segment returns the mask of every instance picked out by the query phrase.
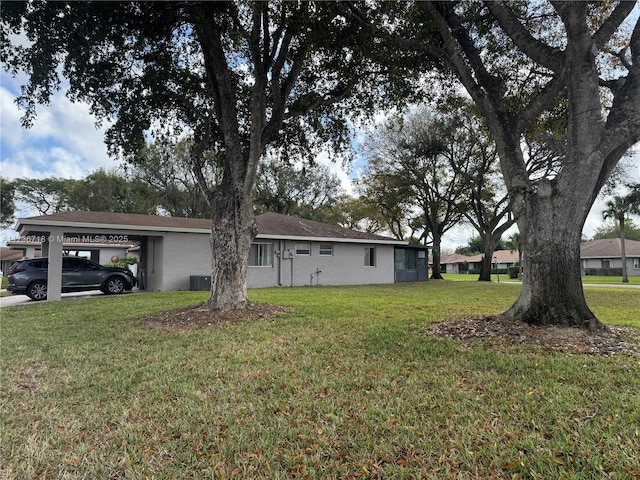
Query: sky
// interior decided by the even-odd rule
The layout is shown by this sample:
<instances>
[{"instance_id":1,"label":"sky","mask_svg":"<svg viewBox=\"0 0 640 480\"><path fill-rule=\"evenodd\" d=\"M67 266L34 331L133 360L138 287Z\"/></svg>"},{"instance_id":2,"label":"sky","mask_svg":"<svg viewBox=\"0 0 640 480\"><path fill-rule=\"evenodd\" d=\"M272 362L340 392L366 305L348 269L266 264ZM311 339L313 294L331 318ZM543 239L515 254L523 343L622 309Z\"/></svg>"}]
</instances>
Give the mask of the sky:
<instances>
[{"instance_id":1,"label":"sky","mask_svg":"<svg viewBox=\"0 0 640 480\"><path fill-rule=\"evenodd\" d=\"M118 163L108 156L104 140L104 129L98 129L87 105L83 103L71 103L61 91L53 95L50 105L37 107L37 116L31 128L24 128L20 121L23 113L14 102L24 78L13 78L0 70L0 175L7 179L56 177L80 179L100 168L109 169L117 167ZM452 251L458 246L466 245L475 232L471 226L460 226L447 232L443 240L442 249ZM349 173L339 164L330 162L327 155L320 155L318 161L326 164L338 175L347 191L352 192L351 180L358 172L362 162L357 162ZM598 198L585 225L583 234L589 238L602 223L601 214L605 200ZM6 241L19 236L12 229L0 230L0 245L5 245ZM640 182L640 145L636 145L634 152L635 164L639 166L632 175ZM18 209L17 217L37 215L37 212ZM511 229L506 236L517 230Z\"/></svg>"}]
</instances>

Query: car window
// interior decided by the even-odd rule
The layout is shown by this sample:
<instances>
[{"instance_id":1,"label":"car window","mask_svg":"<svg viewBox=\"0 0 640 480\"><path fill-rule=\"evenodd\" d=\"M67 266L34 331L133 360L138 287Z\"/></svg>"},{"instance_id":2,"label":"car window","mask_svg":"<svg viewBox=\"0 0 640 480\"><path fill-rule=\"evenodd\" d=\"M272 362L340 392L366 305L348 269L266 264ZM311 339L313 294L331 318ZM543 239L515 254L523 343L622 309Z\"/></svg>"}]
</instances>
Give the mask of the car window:
<instances>
[{"instance_id":1,"label":"car window","mask_svg":"<svg viewBox=\"0 0 640 480\"><path fill-rule=\"evenodd\" d=\"M84 259L80 259L82 263L82 268L87 270L91 270L100 269L101 267L100 265L92 261Z\"/></svg>"},{"instance_id":2,"label":"car window","mask_svg":"<svg viewBox=\"0 0 640 480\"><path fill-rule=\"evenodd\" d=\"M96 268L96 264L85 259L79 258L67 257L63 259L63 267L72 270L92 270Z\"/></svg>"},{"instance_id":3,"label":"car window","mask_svg":"<svg viewBox=\"0 0 640 480\"><path fill-rule=\"evenodd\" d=\"M48 261L46 260L35 260L30 262L31 267L40 269L47 268L48 266Z\"/></svg>"},{"instance_id":4,"label":"car window","mask_svg":"<svg viewBox=\"0 0 640 480\"><path fill-rule=\"evenodd\" d=\"M65 257L63 259L63 269L72 270L85 269L83 264L81 260L80 259Z\"/></svg>"}]
</instances>

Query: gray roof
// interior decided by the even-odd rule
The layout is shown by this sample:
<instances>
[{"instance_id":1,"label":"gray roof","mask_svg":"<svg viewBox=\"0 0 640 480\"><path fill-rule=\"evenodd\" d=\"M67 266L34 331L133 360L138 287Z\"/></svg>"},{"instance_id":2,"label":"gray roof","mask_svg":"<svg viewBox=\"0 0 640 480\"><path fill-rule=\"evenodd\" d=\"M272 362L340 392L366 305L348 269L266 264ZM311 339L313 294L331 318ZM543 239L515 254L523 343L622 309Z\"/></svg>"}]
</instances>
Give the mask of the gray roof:
<instances>
[{"instance_id":1,"label":"gray roof","mask_svg":"<svg viewBox=\"0 0 640 480\"><path fill-rule=\"evenodd\" d=\"M210 230L211 224L211 220L205 219L200 219L123 213L82 211L69 211L25 218L19 220L18 225L31 225L35 224L50 225L51 222L62 225L77 224L119 226L126 226L142 228L147 227L156 227L172 229L185 229L190 230L197 229Z\"/></svg>"},{"instance_id":2,"label":"gray roof","mask_svg":"<svg viewBox=\"0 0 640 480\"><path fill-rule=\"evenodd\" d=\"M621 240L618 238L608 238L588 241L581 244L581 258L621 258ZM640 257L640 241L629 240L625 240L625 250L627 257Z\"/></svg>"},{"instance_id":3,"label":"gray roof","mask_svg":"<svg viewBox=\"0 0 640 480\"><path fill-rule=\"evenodd\" d=\"M13 262L23 258L24 254L23 250L17 250L7 247L0 247L0 260Z\"/></svg>"},{"instance_id":4,"label":"gray roof","mask_svg":"<svg viewBox=\"0 0 640 480\"><path fill-rule=\"evenodd\" d=\"M107 227L129 230L161 230L206 233L211 230L211 219L206 219L105 212L71 211L25 218L18 221L18 229L35 230L45 226L95 228L103 228ZM318 239L370 241L377 243L387 243L403 245L405 242L378 235L339 227L301 218L269 212L257 216L258 237L267 238L309 238Z\"/></svg>"},{"instance_id":5,"label":"gray roof","mask_svg":"<svg viewBox=\"0 0 640 480\"><path fill-rule=\"evenodd\" d=\"M271 212L267 212L256 217L259 236L302 237L343 239L353 239L405 243L394 239L374 234L339 227L301 218Z\"/></svg>"}]
</instances>

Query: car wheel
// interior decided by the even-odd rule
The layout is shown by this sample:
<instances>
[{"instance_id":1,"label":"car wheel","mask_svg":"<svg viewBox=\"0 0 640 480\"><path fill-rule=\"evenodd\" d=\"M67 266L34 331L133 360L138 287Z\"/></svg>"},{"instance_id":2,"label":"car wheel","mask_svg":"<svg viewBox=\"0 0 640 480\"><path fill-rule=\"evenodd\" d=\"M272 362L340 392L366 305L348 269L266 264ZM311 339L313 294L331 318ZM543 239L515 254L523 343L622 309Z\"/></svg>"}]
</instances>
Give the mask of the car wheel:
<instances>
[{"instance_id":1,"label":"car wheel","mask_svg":"<svg viewBox=\"0 0 640 480\"><path fill-rule=\"evenodd\" d=\"M105 286L104 293L109 294L119 294L123 292L125 288L125 283L121 278L117 277L110 277L106 282Z\"/></svg>"},{"instance_id":2,"label":"car wheel","mask_svg":"<svg viewBox=\"0 0 640 480\"><path fill-rule=\"evenodd\" d=\"M27 290L27 294L32 300L37 301L45 300L47 297L47 283L42 281L36 281L29 285Z\"/></svg>"}]
</instances>

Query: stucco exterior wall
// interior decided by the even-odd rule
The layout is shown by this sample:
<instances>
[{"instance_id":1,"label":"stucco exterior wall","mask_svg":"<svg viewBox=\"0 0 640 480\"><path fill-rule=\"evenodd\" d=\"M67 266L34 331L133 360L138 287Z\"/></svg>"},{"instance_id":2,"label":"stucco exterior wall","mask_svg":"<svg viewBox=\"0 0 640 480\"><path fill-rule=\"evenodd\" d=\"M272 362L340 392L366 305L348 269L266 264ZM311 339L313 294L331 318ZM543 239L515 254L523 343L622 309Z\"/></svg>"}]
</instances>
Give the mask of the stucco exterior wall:
<instances>
[{"instance_id":1,"label":"stucco exterior wall","mask_svg":"<svg viewBox=\"0 0 640 480\"><path fill-rule=\"evenodd\" d=\"M441 265L442 272L444 273L459 274L460 272L458 263L448 263L450 264L445 264Z\"/></svg>"},{"instance_id":2,"label":"stucco exterior wall","mask_svg":"<svg viewBox=\"0 0 640 480\"><path fill-rule=\"evenodd\" d=\"M603 268L602 260L609 260L609 268L622 268L622 258L610 258L606 259L594 258L589 259L582 259L581 264L583 275L586 269L599 269ZM626 258L627 268L627 276L640 276L640 268L634 268L636 267L640 267L640 258L631 256Z\"/></svg>"},{"instance_id":3,"label":"stucco exterior wall","mask_svg":"<svg viewBox=\"0 0 640 480\"><path fill-rule=\"evenodd\" d=\"M164 238L157 236L150 236L145 240L143 247L146 252L144 253L146 256L146 261L143 267L145 271L146 280L145 289L148 290L164 290L163 278L164 264L163 266L165 248L164 247Z\"/></svg>"},{"instance_id":4,"label":"stucco exterior wall","mask_svg":"<svg viewBox=\"0 0 640 480\"><path fill-rule=\"evenodd\" d=\"M169 232L164 236L163 267L163 277L162 290L190 290L190 276L211 276L211 254L208 234L188 233Z\"/></svg>"},{"instance_id":5,"label":"stucco exterior wall","mask_svg":"<svg viewBox=\"0 0 640 480\"><path fill-rule=\"evenodd\" d=\"M279 286L339 285L394 283L393 245L332 243L333 250L332 255L320 255L320 242L307 242L257 239L256 242L273 244L272 266L248 266L247 283L248 288L259 288ZM147 273L147 289L178 290L189 290L191 275L211 276L209 235L168 232L164 237L155 239L155 263L149 258ZM375 266L365 266L365 247L375 247ZM296 255L295 251L296 245L310 243L310 255ZM149 256L153 256L154 243L150 237L147 248ZM160 277L163 281L158 285Z\"/></svg>"},{"instance_id":6,"label":"stucco exterior wall","mask_svg":"<svg viewBox=\"0 0 640 480\"><path fill-rule=\"evenodd\" d=\"M102 247L99 251L99 259L98 263L103 264L111 262L112 257L117 256L120 260L126 256L126 249L124 248Z\"/></svg>"},{"instance_id":7,"label":"stucco exterior wall","mask_svg":"<svg viewBox=\"0 0 640 480\"><path fill-rule=\"evenodd\" d=\"M249 267L248 282L248 287L276 286L279 278L281 286L376 284L394 282L394 265L393 261L394 247L390 245L342 243L334 242L274 241L274 255L273 270L266 267ZM375 248L375 266L365 266L365 247ZM296 254L296 246L307 243L310 247L309 255ZM332 245L332 255L320 255L320 244L327 245Z\"/></svg>"}]
</instances>

